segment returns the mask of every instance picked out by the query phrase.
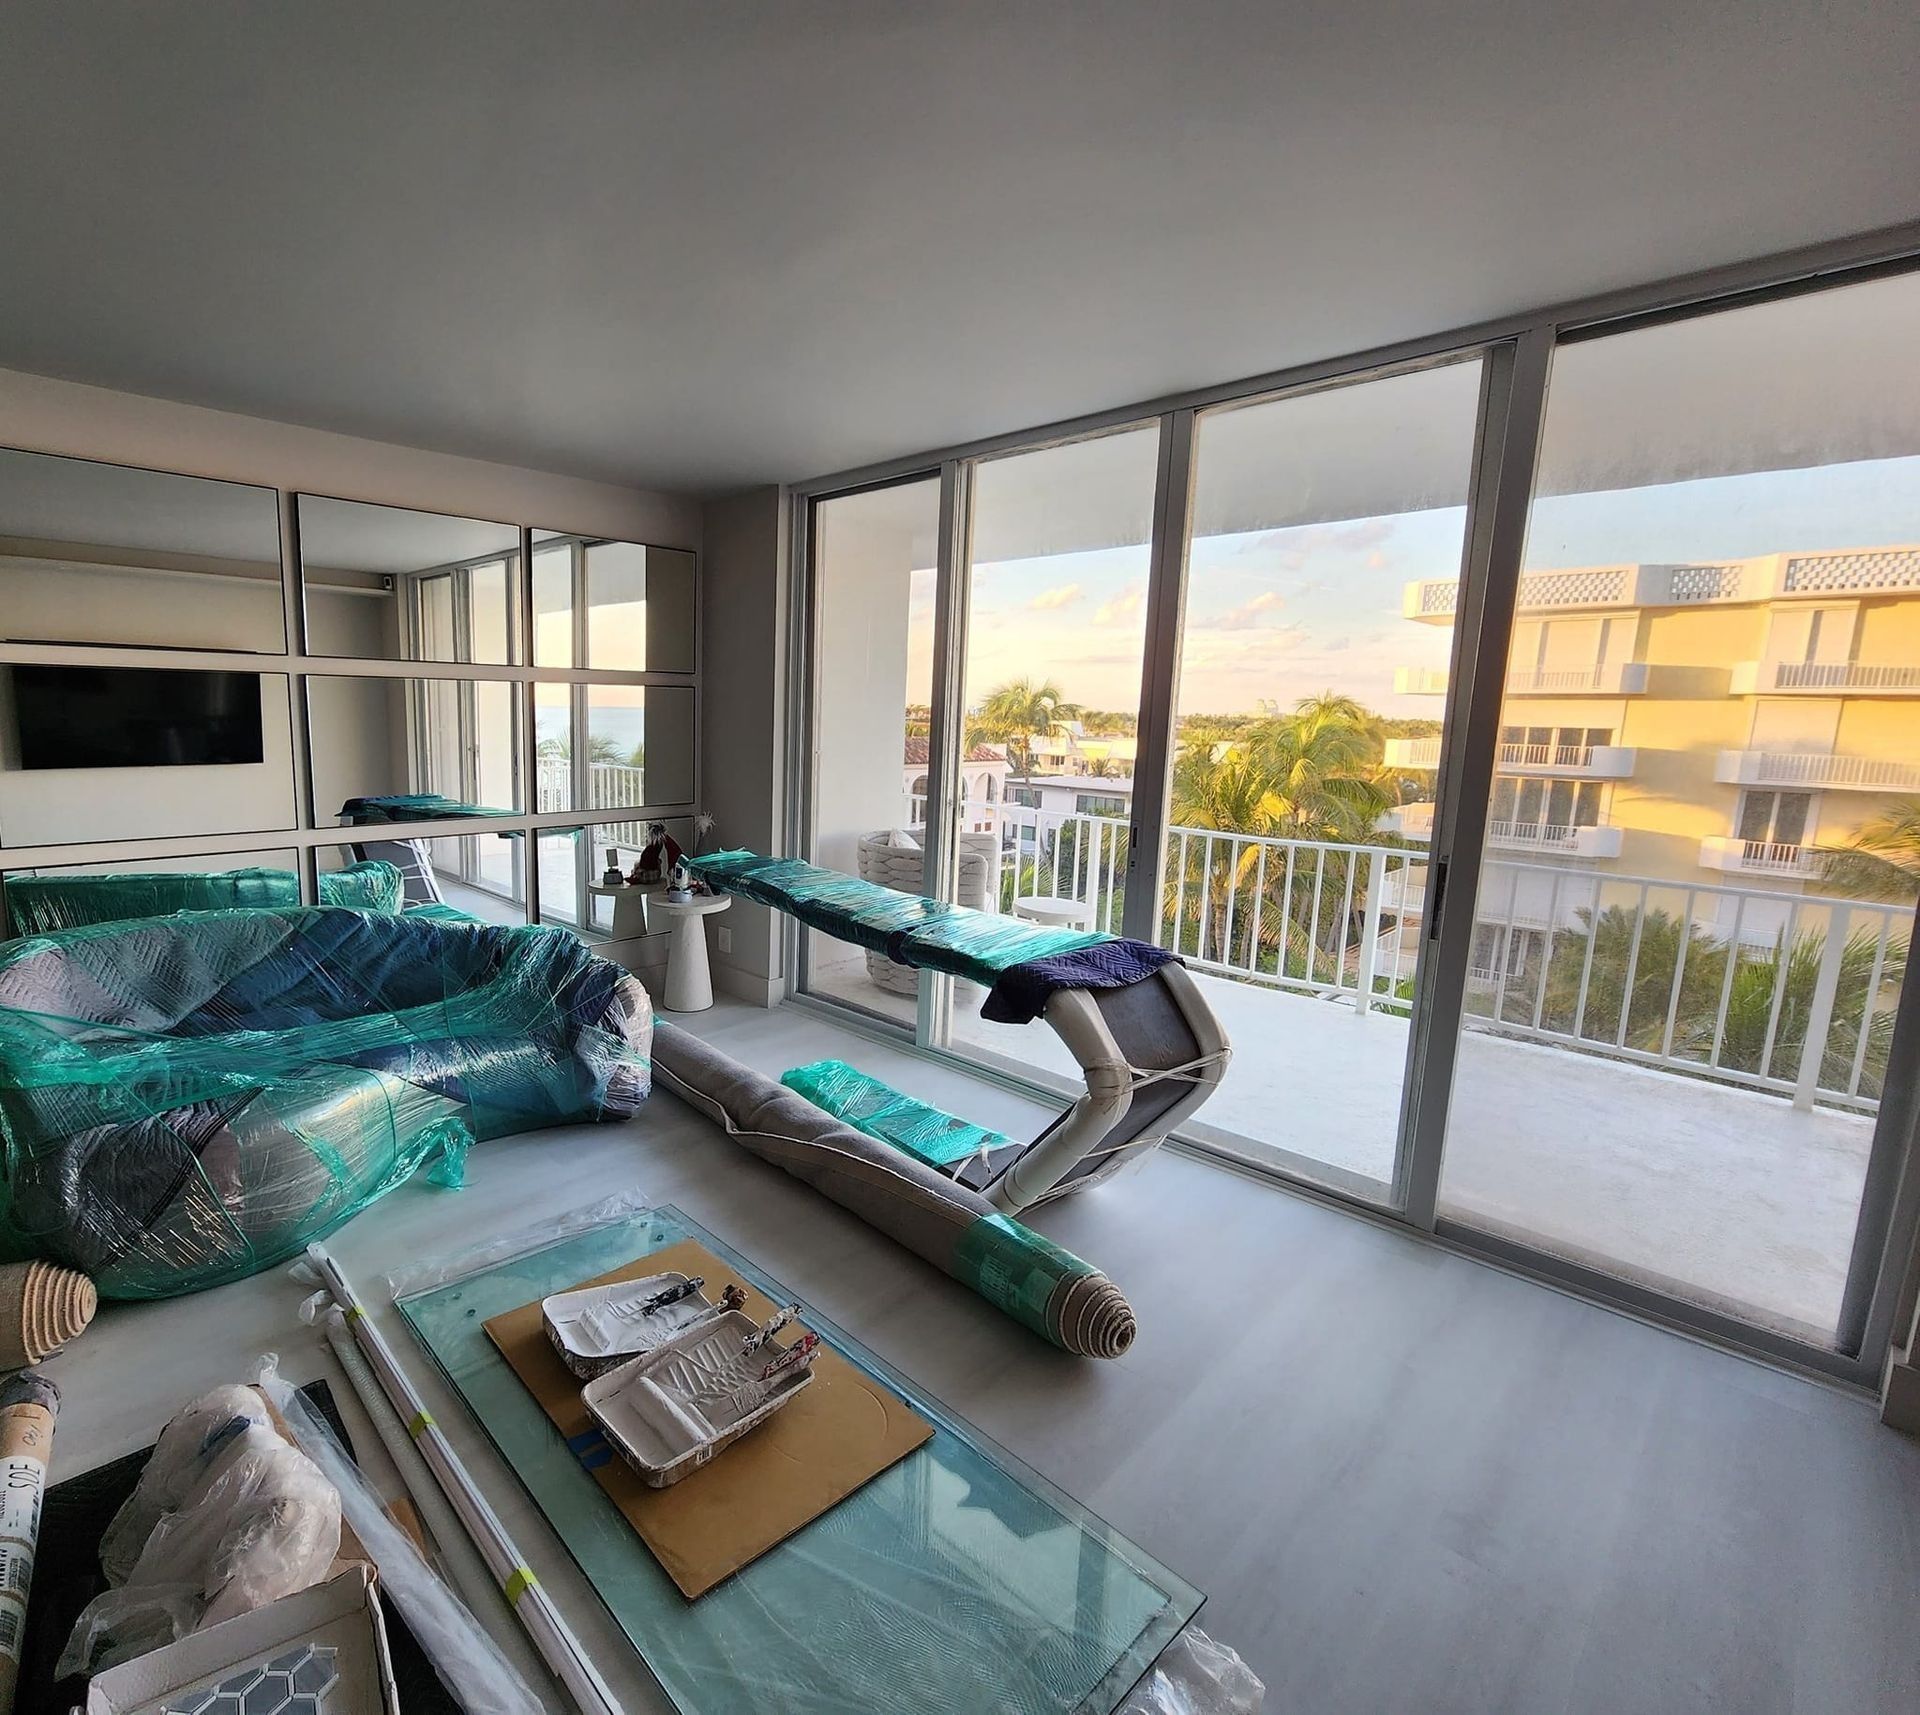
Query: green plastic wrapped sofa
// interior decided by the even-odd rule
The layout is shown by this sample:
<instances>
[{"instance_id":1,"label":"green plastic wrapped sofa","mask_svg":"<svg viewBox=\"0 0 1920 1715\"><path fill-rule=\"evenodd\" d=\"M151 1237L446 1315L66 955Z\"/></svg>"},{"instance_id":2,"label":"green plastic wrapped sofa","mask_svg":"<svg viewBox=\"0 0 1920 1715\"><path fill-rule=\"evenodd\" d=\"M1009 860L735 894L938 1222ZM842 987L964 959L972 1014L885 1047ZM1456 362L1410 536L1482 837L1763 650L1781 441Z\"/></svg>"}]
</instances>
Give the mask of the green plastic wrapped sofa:
<instances>
[{"instance_id":1,"label":"green plastic wrapped sofa","mask_svg":"<svg viewBox=\"0 0 1920 1715\"><path fill-rule=\"evenodd\" d=\"M482 925L324 907L188 912L68 930L0 945L0 1260L43 1256L86 1271L107 1297L159 1297L235 1280L288 1257L424 1167L454 1183L471 1142L550 1125L630 1117L650 1091L651 1010L637 982L562 929Z\"/></svg>"}]
</instances>

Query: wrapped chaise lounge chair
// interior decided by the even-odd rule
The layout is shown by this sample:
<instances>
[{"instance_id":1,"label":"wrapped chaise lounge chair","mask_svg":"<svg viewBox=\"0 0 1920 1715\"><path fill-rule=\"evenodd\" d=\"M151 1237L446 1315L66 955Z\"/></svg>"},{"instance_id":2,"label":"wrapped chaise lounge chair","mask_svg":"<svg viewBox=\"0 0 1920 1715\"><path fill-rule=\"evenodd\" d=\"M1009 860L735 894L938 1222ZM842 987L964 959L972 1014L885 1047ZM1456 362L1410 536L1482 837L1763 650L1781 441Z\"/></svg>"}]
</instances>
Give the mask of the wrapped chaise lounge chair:
<instances>
[{"instance_id":1,"label":"wrapped chaise lounge chair","mask_svg":"<svg viewBox=\"0 0 1920 1715\"><path fill-rule=\"evenodd\" d=\"M1002 1139L940 1165L950 1178L1009 1214L1093 1183L1155 1145L1203 1104L1224 1074L1231 1046L1206 1001L1173 954L1145 944L1090 931L1053 928L904 893L797 860L730 850L689 859L693 872L711 886L781 911L813 928L915 968L940 972L989 986L982 1017L1011 1024L1043 1018L1072 1053L1086 1080L1086 1093L1028 1144Z\"/></svg>"}]
</instances>

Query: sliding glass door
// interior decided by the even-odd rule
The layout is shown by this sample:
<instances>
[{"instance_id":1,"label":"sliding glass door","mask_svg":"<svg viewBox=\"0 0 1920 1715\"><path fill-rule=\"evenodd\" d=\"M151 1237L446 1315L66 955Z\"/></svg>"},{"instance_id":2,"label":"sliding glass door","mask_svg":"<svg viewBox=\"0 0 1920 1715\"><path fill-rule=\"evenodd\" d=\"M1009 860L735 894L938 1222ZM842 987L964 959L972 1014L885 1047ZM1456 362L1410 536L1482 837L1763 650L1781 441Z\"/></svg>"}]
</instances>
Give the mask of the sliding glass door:
<instances>
[{"instance_id":1,"label":"sliding glass door","mask_svg":"<svg viewBox=\"0 0 1920 1715\"><path fill-rule=\"evenodd\" d=\"M1556 356L1507 661L1464 1021L1439 1189L1440 1217L1618 1279L1826 1346L1840 1341L1920 873L1920 348L1920 280L1909 275L1567 343ZM1454 584L1421 584L1409 610L1450 611Z\"/></svg>"},{"instance_id":2,"label":"sliding glass door","mask_svg":"<svg viewBox=\"0 0 1920 1715\"><path fill-rule=\"evenodd\" d=\"M814 603L812 622L814 753L805 854L820 865L914 892L923 892L931 770L930 734L940 481L935 475L826 499L811 508ZM919 1014L920 974L827 935L805 930L800 941L801 971L808 992L914 1028Z\"/></svg>"},{"instance_id":3,"label":"sliding glass door","mask_svg":"<svg viewBox=\"0 0 1920 1715\"><path fill-rule=\"evenodd\" d=\"M878 486L812 495L806 516L811 772L800 849L820 863L978 910L1154 940L1181 956L1236 1047L1228 1077L1185 1130L1189 1140L1595 1292L1858 1378L1889 1319L1884 1263L1911 1114L1904 987L1920 851L1920 275L1904 274L1585 331L1542 321L1486 346L1242 399L1213 396L1096 432L948 456ZM804 934L801 986L894 1025L924 1046L1066 1091L1075 1068L1048 1030L985 1023L979 992Z\"/></svg>"},{"instance_id":4,"label":"sliding glass door","mask_svg":"<svg viewBox=\"0 0 1920 1715\"><path fill-rule=\"evenodd\" d=\"M1401 1115L1424 932L1436 776L1449 700L1450 628L1408 619L1404 591L1423 580L1459 578L1482 366L1473 360L1200 415L1196 426L1193 495L1157 939L1183 956L1240 1052L1202 1117L1208 1135L1239 1153L1377 1202L1391 1201L1401 1152Z\"/></svg>"},{"instance_id":5,"label":"sliding glass door","mask_svg":"<svg viewBox=\"0 0 1920 1715\"><path fill-rule=\"evenodd\" d=\"M974 469L967 574L954 595L960 650L957 851L946 893L954 902L1049 926L1120 932L1125 912L1137 723L1141 699L1146 600L1160 435L1158 423L982 462ZM985 989L959 980L933 1026L937 1040L961 1053L1080 1083L1077 1064L1050 1031L990 1023L980 1016Z\"/></svg>"}]
</instances>

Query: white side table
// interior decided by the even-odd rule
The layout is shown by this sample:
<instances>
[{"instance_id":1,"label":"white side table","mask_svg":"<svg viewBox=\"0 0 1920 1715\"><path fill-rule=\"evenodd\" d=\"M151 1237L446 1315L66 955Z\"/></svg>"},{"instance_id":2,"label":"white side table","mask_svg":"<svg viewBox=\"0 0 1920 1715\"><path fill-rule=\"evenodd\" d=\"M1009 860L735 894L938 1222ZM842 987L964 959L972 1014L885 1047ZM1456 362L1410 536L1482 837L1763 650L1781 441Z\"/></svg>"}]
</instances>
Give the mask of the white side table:
<instances>
[{"instance_id":1,"label":"white side table","mask_svg":"<svg viewBox=\"0 0 1920 1715\"><path fill-rule=\"evenodd\" d=\"M1013 915L1029 921L1059 927L1092 928L1094 913L1091 905L1074 899L1049 896L1020 896L1013 901Z\"/></svg>"},{"instance_id":2,"label":"white side table","mask_svg":"<svg viewBox=\"0 0 1920 1715\"><path fill-rule=\"evenodd\" d=\"M660 884L642 885L589 883L589 895L613 899L612 921L608 933L611 940L621 941L640 938L648 933L645 905L648 898L657 896L661 889Z\"/></svg>"},{"instance_id":3,"label":"white side table","mask_svg":"<svg viewBox=\"0 0 1920 1715\"><path fill-rule=\"evenodd\" d=\"M730 894L698 895L680 903L655 893L647 899L647 915L671 932L663 1009L682 1013L709 1009L714 1004L704 918L729 908Z\"/></svg>"}]
</instances>

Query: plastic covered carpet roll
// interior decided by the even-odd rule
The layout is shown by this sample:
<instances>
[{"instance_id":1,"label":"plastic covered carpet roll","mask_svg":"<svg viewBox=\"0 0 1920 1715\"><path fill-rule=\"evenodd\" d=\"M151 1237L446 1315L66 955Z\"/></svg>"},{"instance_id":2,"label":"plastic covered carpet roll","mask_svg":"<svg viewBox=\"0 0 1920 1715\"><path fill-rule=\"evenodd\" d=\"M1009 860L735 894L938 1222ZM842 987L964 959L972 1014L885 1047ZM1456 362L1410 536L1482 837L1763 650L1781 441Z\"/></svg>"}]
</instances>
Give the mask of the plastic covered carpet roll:
<instances>
[{"instance_id":1,"label":"plastic covered carpet roll","mask_svg":"<svg viewBox=\"0 0 1920 1715\"><path fill-rule=\"evenodd\" d=\"M235 1280L290 1256L420 1170L455 1184L469 1143L542 1126L631 1116L648 1093L651 1011L640 985L563 930L446 923L339 908L199 912L90 926L0 947L0 1261L39 1255L88 1272L106 1297L157 1297Z\"/></svg>"},{"instance_id":2,"label":"plastic covered carpet roll","mask_svg":"<svg viewBox=\"0 0 1920 1715\"><path fill-rule=\"evenodd\" d=\"M972 1289L1049 1341L1076 1355L1113 1358L1127 1351L1135 1334L1135 1316L1119 1288L1092 1266L993 1209L979 1194L837 1119L807 1099L740 1064L698 1037L663 1023L654 1035L654 1070L664 1086L713 1120L746 1149L789 1172Z\"/></svg>"},{"instance_id":3,"label":"plastic covered carpet roll","mask_svg":"<svg viewBox=\"0 0 1920 1715\"><path fill-rule=\"evenodd\" d=\"M1014 1145L1003 1133L959 1119L901 1092L842 1061L827 1058L783 1073L780 1082L835 1117L933 1167L946 1169L973 1155Z\"/></svg>"},{"instance_id":4,"label":"plastic covered carpet roll","mask_svg":"<svg viewBox=\"0 0 1920 1715\"><path fill-rule=\"evenodd\" d=\"M1007 967L1113 939L1104 933L1049 927L912 895L794 859L773 859L742 850L713 853L688 859L691 871L714 887L774 908L824 933L880 953L901 964L940 971L989 986Z\"/></svg>"}]
</instances>

